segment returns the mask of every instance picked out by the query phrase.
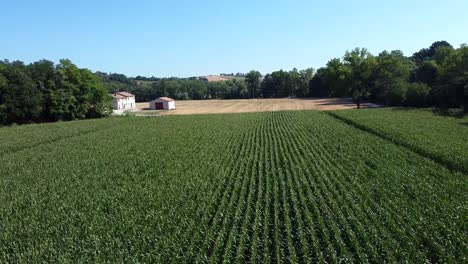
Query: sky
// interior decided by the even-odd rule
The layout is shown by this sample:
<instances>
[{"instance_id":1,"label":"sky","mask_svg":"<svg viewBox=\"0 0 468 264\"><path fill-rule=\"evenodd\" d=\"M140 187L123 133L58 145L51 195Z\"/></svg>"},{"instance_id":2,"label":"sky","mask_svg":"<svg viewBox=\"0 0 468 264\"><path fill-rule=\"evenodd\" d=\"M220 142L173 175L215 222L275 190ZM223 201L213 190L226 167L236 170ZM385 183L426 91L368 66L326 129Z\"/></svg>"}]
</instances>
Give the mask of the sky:
<instances>
[{"instance_id":1,"label":"sky","mask_svg":"<svg viewBox=\"0 0 468 264\"><path fill-rule=\"evenodd\" d=\"M247 72L253 69L258 70L263 74L282 69L286 70L323 67L331 58L342 57L345 51L358 47L365 47L376 55L381 51L400 49L408 56L438 40L446 40L456 47L468 41L468 0L393 0L316 1L312 0L224 0L132 0L76 0L72 1L54 0L0 0L0 59L19 60L29 63L43 58L56 62L63 58L67 58L80 67L110 73L121 73L131 76L184 77L236 72Z\"/></svg>"}]
</instances>

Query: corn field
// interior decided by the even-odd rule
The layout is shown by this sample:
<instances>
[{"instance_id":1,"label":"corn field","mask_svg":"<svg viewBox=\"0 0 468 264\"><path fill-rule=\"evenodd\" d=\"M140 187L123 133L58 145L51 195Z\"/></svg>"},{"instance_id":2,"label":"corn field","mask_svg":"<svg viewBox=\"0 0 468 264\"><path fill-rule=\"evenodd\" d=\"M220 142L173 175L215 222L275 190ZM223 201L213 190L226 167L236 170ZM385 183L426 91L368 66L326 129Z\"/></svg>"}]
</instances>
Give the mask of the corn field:
<instances>
[{"instance_id":1,"label":"corn field","mask_svg":"<svg viewBox=\"0 0 468 264\"><path fill-rule=\"evenodd\" d=\"M467 262L467 225L468 181L464 172L451 169L402 145L362 130L326 113L313 111L292 111L264 113L133 118L118 118L43 125L32 125L0 129L0 262L145 262L168 263L222 263L413 262Z\"/></svg>"},{"instance_id":2,"label":"corn field","mask_svg":"<svg viewBox=\"0 0 468 264\"><path fill-rule=\"evenodd\" d=\"M448 167L468 174L468 117L461 118L445 117L434 115L430 110L422 109L389 108L376 111L373 109L366 109L362 111L335 111L334 114L345 121L356 124L365 130L376 134L396 143L403 145L421 154L439 162Z\"/></svg>"}]
</instances>

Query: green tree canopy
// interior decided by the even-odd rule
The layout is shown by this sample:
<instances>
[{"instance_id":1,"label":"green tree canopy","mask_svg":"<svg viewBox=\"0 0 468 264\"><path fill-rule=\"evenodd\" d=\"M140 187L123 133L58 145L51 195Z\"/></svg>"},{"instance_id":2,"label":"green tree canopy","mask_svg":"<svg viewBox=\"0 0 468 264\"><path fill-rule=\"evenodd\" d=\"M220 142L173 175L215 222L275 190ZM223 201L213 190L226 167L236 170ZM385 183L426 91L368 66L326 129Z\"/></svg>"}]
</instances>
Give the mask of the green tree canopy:
<instances>
[{"instance_id":1,"label":"green tree canopy","mask_svg":"<svg viewBox=\"0 0 468 264\"><path fill-rule=\"evenodd\" d=\"M375 75L372 77L374 81L374 85L371 91L371 97L379 101L384 102L388 105L397 105L405 100L406 92L406 88L409 80L411 68L411 61L405 57L401 51L397 50L392 52L384 51L377 56L377 64L375 70Z\"/></svg>"},{"instance_id":2,"label":"green tree canopy","mask_svg":"<svg viewBox=\"0 0 468 264\"><path fill-rule=\"evenodd\" d=\"M261 73L258 71L252 70L246 74L245 79L249 92L252 98L258 97L260 92L260 87L261 81L260 83Z\"/></svg>"},{"instance_id":3,"label":"green tree canopy","mask_svg":"<svg viewBox=\"0 0 468 264\"><path fill-rule=\"evenodd\" d=\"M370 94L371 83L374 72L377 65L377 62L374 56L372 56L368 50L364 48L355 48L354 50L346 52L344 58L344 65L348 66L350 70L347 81L349 86L349 91L357 105L357 108L360 108L360 104L362 100Z\"/></svg>"}]
</instances>

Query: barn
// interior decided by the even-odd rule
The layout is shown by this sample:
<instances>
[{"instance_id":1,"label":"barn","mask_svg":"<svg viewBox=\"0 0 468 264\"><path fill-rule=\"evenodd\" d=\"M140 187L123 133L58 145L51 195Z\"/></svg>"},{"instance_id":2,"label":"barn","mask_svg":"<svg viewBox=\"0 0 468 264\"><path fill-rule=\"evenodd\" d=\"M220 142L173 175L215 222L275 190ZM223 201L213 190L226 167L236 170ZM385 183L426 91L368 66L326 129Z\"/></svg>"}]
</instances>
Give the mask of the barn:
<instances>
[{"instance_id":1,"label":"barn","mask_svg":"<svg viewBox=\"0 0 468 264\"><path fill-rule=\"evenodd\" d=\"M159 97L149 102L150 109L155 110L175 110L176 108L175 104L175 100L171 98L167 97Z\"/></svg>"}]
</instances>

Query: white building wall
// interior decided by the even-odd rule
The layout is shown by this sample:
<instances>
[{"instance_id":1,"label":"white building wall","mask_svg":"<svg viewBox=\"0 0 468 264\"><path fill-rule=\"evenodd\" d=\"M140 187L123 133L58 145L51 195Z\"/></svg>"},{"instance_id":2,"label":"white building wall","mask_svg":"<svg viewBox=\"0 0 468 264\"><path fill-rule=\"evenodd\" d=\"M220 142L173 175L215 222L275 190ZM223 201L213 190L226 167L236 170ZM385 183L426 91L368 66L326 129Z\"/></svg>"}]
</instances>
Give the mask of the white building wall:
<instances>
[{"instance_id":1,"label":"white building wall","mask_svg":"<svg viewBox=\"0 0 468 264\"><path fill-rule=\"evenodd\" d=\"M135 97L128 97L124 98L114 98L113 101L113 106L115 110L132 110L136 109Z\"/></svg>"},{"instance_id":2,"label":"white building wall","mask_svg":"<svg viewBox=\"0 0 468 264\"><path fill-rule=\"evenodd\" d=\"M176 109L175 106L175 101L171 101L169 102L168 103L168 110L175 110Z\"/></svg>"}]
</instances>

